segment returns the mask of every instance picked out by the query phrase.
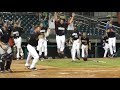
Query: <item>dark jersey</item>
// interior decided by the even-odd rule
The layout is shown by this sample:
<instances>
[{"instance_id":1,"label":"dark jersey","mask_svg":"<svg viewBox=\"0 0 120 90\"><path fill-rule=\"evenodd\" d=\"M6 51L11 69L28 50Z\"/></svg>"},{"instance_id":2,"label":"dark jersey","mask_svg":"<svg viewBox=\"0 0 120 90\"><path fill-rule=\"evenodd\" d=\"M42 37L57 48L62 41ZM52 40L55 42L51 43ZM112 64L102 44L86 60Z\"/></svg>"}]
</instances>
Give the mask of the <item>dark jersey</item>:
<instances>
[{"instance_id":1,"label":"dark jersey","mask_svg":"<svg viewBox=\"0 0 120 90\"><path fill-rule=\"evenodd\" d=\"M35 33L36 34L32 34L28 42L28 44L29 44L35 47L38 45L38 38L39 34Z\"/></svg>"},{"instance_id":2,"label":"dark jersey","mask_svg":"<svg viewBox=\"0 0 120 90\"><path fill-rule=\"evenodd\" d=\"M110 31L106 33L108 34L108 38L112 38L116 36L114 31Z\"/></svg>"},{"instance_id":3,"label":"dark jersey","mask_svg":"<svg viewBox=\"0 0 120 90\"><path fill-rule=\"evenodd\" d=\"M81 43L84 45L89 45L89 38L87 37L81 37Z\"/></svg>"},{"instance_id":4,"label":"dark jersey","mask_svg":"<svg viewBox=\"0 0 120 90\"><path fill-rule=\"evenodd\" d=\"M103 43L108 43L108 37L106 35L103 39Z\"/></svg>"},{"instance_id":5,"label":"dark jersey","mask_svg":"<svg viewBox=\"0 0 120 90\"><path fill-rule=\"evenodd\" d=\"M1 34L0 39L3 43L8 43L11 35L11 30L9 28L6 30L5 31L2 27L1 29L1 33L0 36Z\"/></svg>"},{"instance_id":6,"label":"dark jersey","mask_svg":"<svg viewBox=\"0 0 120 90\"><path fill-rule=\"evenodd\" d=\"M2 28L3 24L3 22L4 21L0 20L0 28Z\"/></svg>"},{"instance_id":7,"label":"dark jersey","mask_svg":"<svg viewBox=\"0 0 120 90\"><path fill-rule=\"evenodd\" d=\"M13 37L16 38L21 36L22 28L20 27L15 27L17 28L13 28Z\"/></svg>"},{"instance_id":8,"label":"dark jersey","mask_svg":"<svg viewBox=\"0 0 120 90\"><path fill-rule=\"evenodd\" d=\"M74 31L72 34L72 39L75 40L79 39L79 38L81 35L81 33L77 31Z\"/></svg>"},{"instance_id":9,"label":"dark jersey","mask_svg":"<svg viewBox=\"0 0 120 90\"><path fill-rule=\"evenodd\" d=\"M60 36L65 35L65 33L67 29L68 25L68 23L65 23L61 24L60 21L56 21L58 22L55 21L55 27L56 34Z\"/></svg>"}]
</instances>

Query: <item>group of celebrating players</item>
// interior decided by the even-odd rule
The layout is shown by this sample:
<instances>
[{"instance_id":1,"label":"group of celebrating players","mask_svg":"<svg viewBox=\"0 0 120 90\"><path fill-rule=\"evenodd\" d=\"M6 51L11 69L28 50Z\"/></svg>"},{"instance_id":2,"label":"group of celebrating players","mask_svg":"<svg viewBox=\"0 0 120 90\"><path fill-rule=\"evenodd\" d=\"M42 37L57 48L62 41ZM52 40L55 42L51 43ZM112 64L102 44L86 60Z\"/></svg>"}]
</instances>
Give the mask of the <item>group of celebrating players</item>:
<instances>
[{"instance_id":1,"label":"group of celebrating players","mask_svg":"<svg viewBox=\"0 0 120 90\"><path fill-rule=\"evenodd\" d=\"M4 71L12 72L12 70L10 68L12 60L12 54L13 52L9 44L9 40L11 37L11 35L14 39L15 45L17 48L17 54L16 56L18 61L20 58L23 59L23 51L21 47L21 43L22 41L21 36L22 28L20 25L21 22L19 20L15 22L13 26L10 24L4 23L4 24L0 31L0 51L1 59L0 64L1 72L6 72ZM47 54L47 38L51 32L50 28L45 28L41 22L40 25L36 26L34 30L34 32L28 40L27 45L28 54L25 66L26 67L31 70L37 70L36 65L36 64L42 57L46 59L48 59ZM85 32L82 33L78 30L77 29L75 25L74 30L68 42L68 44L70 44L72 43L71 53L72 61L75 61L76 59L80 60L80 47L82 50L82 57L84 61L87 61L88 54L89 48L91 51L91 43ZM72 13L72 15L69 21L66 22L64 18L58 18L58 14L56 11L54 14L54 20L56 37L57 49L58 54L60 58L64 58L64 51L66 40L65 34L68 27L74 20L75 13ZM113 57L116 52L115 43L116 42L115 33L113 30L112 25L112 20L110 20L107 27L107 36L104 37L103 40L105 52L104 57L106 57L108 50L109 49L110 49L111 57ZM30 61L33 57L32 63L30 65ZM42 55L42 52L44 52L44 55ZM76 55L77 52L77 57Z\"/></svg>"}]
</instances>

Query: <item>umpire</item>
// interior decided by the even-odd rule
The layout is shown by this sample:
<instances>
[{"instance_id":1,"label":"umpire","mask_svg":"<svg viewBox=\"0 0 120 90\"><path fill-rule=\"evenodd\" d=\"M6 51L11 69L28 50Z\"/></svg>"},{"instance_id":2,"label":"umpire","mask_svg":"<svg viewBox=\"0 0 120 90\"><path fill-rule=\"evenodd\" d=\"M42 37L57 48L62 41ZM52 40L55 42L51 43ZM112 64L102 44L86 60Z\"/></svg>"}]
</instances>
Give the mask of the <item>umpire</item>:
<instances>
[{"instance_id":1,"label":"umpire","mask_svg":"<svg viewBox=\"0 0 120 90\"><path fill-rule=\"evenodd\" d=\"M1 57L0 61L1 73L4 73L5 71L10 72L12 72L11 68L10 70L12 59L12 50L9 44L8 43L11 35L11 31L8 27L7 23L4 23L3 27L0 29L0 57L1 55L0 59Z\"/></svg>"}]
</instances>

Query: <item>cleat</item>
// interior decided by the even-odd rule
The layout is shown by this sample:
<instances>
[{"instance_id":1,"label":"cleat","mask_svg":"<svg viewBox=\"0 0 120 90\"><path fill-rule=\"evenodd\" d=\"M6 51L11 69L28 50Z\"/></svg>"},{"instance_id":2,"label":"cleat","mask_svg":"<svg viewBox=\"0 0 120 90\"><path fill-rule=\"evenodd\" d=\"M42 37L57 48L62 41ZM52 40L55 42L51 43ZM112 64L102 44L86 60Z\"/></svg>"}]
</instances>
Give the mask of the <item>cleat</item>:
<instances>
[{"instance_id":1,"label":"cleat","mask_svg":"<svg viewBox=\"0 0 120 90\"><path fill-rule=\"evenodd\" d=\"M5 73L5 71L3 70L0 71L1 73Z\"/></svg>"},{"instance_id":2,"label":"cleat","mask_svg":"<svg viewBox=\"0 0 120 90\"><path fill-rule=\"evenodd\" d=\"M31 68L29 69L35 71L38 69L35 67Z\"/></svg>"},{"instance_id":3,"label":"cleat","mask_svg":"<svg viewBox=\"0 0 120 90\"><path fill-rule=\"evenodd\" d=\"M48 59L48 57L46 56L42 57L45 59Z\"/></svg>"},{"instance_id":4,"label":"cleat","mask_svg":"<svg viewBox=\"0 0 120 90\"><path fill-rule=\"evenodd\" d=\"M81 59L77 57L76 57L79 61Z\"/></svg>"},{"instance_id":5,"label":"cleat","mask_svg":"<svg viewBox=\"0 0 120 90\"><path fill-rule=\"evenodd\" d=\"M25 67L27 67L27 69L30 69L30 65L29 64L25 64Z\"/></svg>"},{"instance_id":6,"label":"cleat","mask_svg":"<svg viewBox=\"0 0 120 90\"><path fill-rule=\"evenodd\" d=\"M84 61L87 61L87 58L83 58Z\"/></svg>"},{"instance_id":7,"label":"cleat","mask_svg":"<svg viewBox=\"0 0 120 90\"><path fill-rule=\"evenodd\" d=\"M14 72L10 69L6 69L7 72L11 73Z\"/></svg>"}]
</instances>

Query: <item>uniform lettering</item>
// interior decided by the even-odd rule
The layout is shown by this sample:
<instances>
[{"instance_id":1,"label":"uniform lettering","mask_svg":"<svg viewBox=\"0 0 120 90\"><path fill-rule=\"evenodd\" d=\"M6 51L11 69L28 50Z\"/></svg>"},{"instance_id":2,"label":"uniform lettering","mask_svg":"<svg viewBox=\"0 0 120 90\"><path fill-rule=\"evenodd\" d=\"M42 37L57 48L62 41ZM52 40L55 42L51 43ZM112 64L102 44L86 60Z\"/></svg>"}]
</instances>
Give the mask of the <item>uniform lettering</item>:
<instances>
[{"instance_id":1,"label":"uniform lettering","mask_svg":"<svg viewBox=\"0 0 120 90\"><path fill-rule=\"evenodd\" d=\"M66 29L62 27L58 27L58 30L64 30Z\"/></svg>"}]
</instances>

